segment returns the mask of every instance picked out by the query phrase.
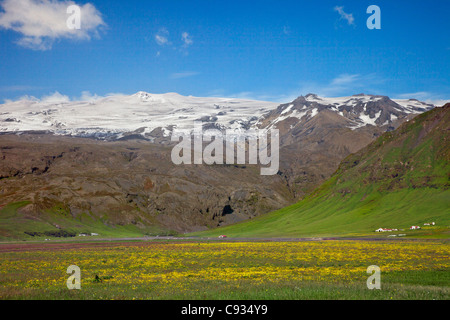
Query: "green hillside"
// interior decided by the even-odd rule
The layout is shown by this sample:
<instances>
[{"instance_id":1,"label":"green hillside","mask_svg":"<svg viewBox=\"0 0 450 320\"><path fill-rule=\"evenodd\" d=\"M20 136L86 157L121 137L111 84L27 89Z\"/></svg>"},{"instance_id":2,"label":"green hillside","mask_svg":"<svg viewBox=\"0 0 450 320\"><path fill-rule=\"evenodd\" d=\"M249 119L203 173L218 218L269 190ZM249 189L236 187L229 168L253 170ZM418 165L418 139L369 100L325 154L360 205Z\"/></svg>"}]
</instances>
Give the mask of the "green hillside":
<instances>
[{"instance_id":1,"label":"green hillside","mask_svg":"<svg viewBox=\"0 0 450 320\"><path fill-rule=\"evenodd\" d=\"M0 241L11 240L35 240L39 241L48 238L54 239L71 238L76 236L81 233L88 234L95 233L99 234L98 238L112 237L116 238L141 237L144 235L154 235L159 234L163 235L174 234L174 233L157 227L150 226L142 228L133 225L115 226L109 224L104 219L97 220L86 214L81 215L75 219L71 217L70 213L62 206L60 207L56 206L43 212L38 218L32 218L19 211L29 204L29 200L10 204L0 209Z\"/></svg>"},{"instance_id":2,"label":"green hillside","mask_svg":"<svg viewBox=\"0 0 450 320\"><path fill-rule=\"evenodd\" d=\"M232 237L292 237L344 235L348 236L375 235L374 230L381 228L397 228L399 233L417 236L449 237L450 223L450 150L449 146L450 114L450 103L441 108L437 108L423 114L404 124L395 131L387 133L357 153L346 158L332 177L311 194L298 203L250 221L209 231L193 234L201 236L217 236L222 234ZM421 231L409 231L411 224L423 227ZM426 222L436 222L436 226L424 227Z\"/></svg>"}]
</instances>

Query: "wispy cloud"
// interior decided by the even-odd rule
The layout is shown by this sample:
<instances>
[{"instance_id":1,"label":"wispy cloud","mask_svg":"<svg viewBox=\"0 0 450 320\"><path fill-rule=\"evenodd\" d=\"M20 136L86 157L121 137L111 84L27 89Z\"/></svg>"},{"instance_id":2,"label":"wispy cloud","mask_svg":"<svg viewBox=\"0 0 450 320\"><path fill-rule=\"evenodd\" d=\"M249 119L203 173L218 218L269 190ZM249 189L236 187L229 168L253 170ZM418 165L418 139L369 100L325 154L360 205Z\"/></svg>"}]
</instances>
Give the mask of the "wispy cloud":
<instances>
[{"instance_id":1,"label":"wispy cloud","mask_svg":"<svg viewBox=\"0 0 450 320\"><path fill-rule=\"evenodd\" d=\"M362 77L358 74L342 74L332 80L331 83L332 86L345 86L351 84L361 79L359 78Z\"/></svg>"},{"instance_id":2,"label":"wispy cloud","mask_svg":"<svg viewBox=\"0 0 450 320\"><path fill-rule=\"evenodd\" d=\"M220 88L209 91L205 96L210 97L230 98L250 100L267 101L277 102L281 103L291 101L298 96L292 97L284 94L272 94L265 92L259 92L247 91L231 93L227 93L227 90Z\"/></svg>"},{"instance_id":3,"label":"wispy cloud","mask_svg":"<svg viewBox=\"0 0 450 320\"><path fill-rule=\"evenodd\" d=\"M193 42L192 38L190 34L186 32L183 32L182 35L183 47L187 48L189 46L193 44Z\"/></svg>"},{"instance_id":4,"label":"wispy cloud","mask_svg":"<svg viewBox=\"0 0 450 320\"><path fill-rule=\"evenodd\" d=\"M159 46L160 45L164 45L168 43L168 39L166 37L159 35L155 35L155 39Z\"/></svg>"},{"instance_id":5,"label":"wispy cloud","mask_svg":"<svg viewBox=\"0 0 450 320\"><path fill-rule=\"evenodd\" d=\"M155 40L157 44L161 47L168 47L181 53L187 55L188 53L188 48L193 45L194 41L192 35L185 31L181 33L181 45L180 41L176 41L172 42L169 31L165 28L161 28L155 35ZM159 49L156 54L157 57L161 56L162 52Z\"/></svg>"},{"instance_id":6,"label":"wispy cloud","mask_svg":"<svg viewBox=\"0 0 450 320\"><path fill-rule=\"evenodd\" d=\"M0 91L5 92L19 92L23 91L39 90L44 88L42 87L33 86L25 85L13 85L11 86L0 86Z\"/></svg>"},{"instance_id":7,"label":"wispy cloud","mask_svg":"<svg viewBox=\"0 0 450 320\"><path fill-rule=\"evenodd\" d=\"M25 100L46 103L50 103L54 104L59 103L67 103L73 101L94 102L101 99L112 97L122 97L130 95L129 94L119 93L117 92L113 93L109 93L102 95L93 94L88 91L83 91L80 96L74 96L70 97L57 91L51 93L45 94L40 98L30 95L24 95L14 100L8 99L4 99L5 103L9 103L17 101L21 101Z\"/></svg>"},{"instance_id":8,"label":"wispy cloud","mask_svg":"<svg viewBox=\"0 0 450 320\"><path fill-rule=\"evenodd\" d=\"M169 31L165 28L161 28L155 36L155 40L158 45L162 46L170 44L169 39Z\"/></svg>"},{"instance_id":9,"label":"wispy cloud","mask_svg":"<svg viewBox=\"0 0 450 320\"><path fill-rule=\"evenodd\" d=\"M71 101L69 97L66 95L61 94L57 91L53 92L55 93L45 96L43 96L40 100L45 103L64 103L69 102Z\"/></svg>"},{"instance_id":10,"label":"wispy cloud","mask_svg":"<svg viewBox=\"0 0 450 320\"><path fill-rule=\"evenodd\" d=\"M340 19L343 20L347 21L348 25L355 25L354 20L353 14L349 14L344 11L344 7L342 6L336 6L335 8L334 6L334 11L338 12L340 16Z\"/></svg>"},{"instance_id":11,"label":"wispy cloud","mask_svg":"<svg viewBox=\"0 0 450 320\"><path fill-rule=\"evenodd\" d=\"M172 73L170 76L171 79L179 79L191 77L195 76L199 74L199 72L198 72L186 71L188 72Z\"/></svg>"},{"instance_id":12,"label":"wispy cloud","mask_svg":"<svg viewBox=\"0 0 450 320\"><path fill-rule=\"evenodd\" d=\"M77 100L84 101L93 102L102 98L105 98L96 94L92 94L88 91L83 91L81 94L80 98Z\"/></svg>"},{"instance_id":13,"label":"wispy cloud","mask_svg":"<svg viewBox=\"0 0 450 320\"><path fill-rule=\"evenodd\" d=\"M374 94L381 94L378 88L387 80L373 73L364 75L343 73L338 75L326 83L305 82L300 84L300 91L302 94L313 93L327 97L334 97L350 95L359 93Z\"/></svg>"},{"instance_id":14,"label":"wispy cloud","mask_svg":"<svg viewBox=\"0 0 450 320\"><path fill-rule=\"evenodd\" d=\"M393 98L398 99L415 99L426 102L426 103L430 103L436 106L442 106L445 104L450 102L450 99L447 95L446 97L441 94L434 93L425 91L422 91L418 92L414 92L398 94L393 96Z\"/></svg>"},{"instance_id":15,"label":"wispy cloud","mask_svg":"<svg viewBox=\"0 0 450 320\"><path fill-rule=\"evenodd\" d=\"M418 99L418 100L422 99L427 98L431 95L429 92L422 91L420 92L407 93L399 94L396 97L400 99Z\"/></svg>"},{"instance_id":16,"label":"wispy cloud","mask_svg":"<svg viewBox=\"0 0 450 320\"><path fill-rule=\"evenodd\" d=\"M90 40L92 36L99 36L99 28L106 25L102 18L101 13L90 3L79 5L81 17L81 30L67 28L67 20L69 16L66 9L71 5L77 4L72 1L40 0L4 0L0 5L4 11L0 15L0 28L2 28L20 33L22 37L17 42L19 45L30 49L43 51L51 49L55 40L60 39Z\"/></svg>"}]
</instances>

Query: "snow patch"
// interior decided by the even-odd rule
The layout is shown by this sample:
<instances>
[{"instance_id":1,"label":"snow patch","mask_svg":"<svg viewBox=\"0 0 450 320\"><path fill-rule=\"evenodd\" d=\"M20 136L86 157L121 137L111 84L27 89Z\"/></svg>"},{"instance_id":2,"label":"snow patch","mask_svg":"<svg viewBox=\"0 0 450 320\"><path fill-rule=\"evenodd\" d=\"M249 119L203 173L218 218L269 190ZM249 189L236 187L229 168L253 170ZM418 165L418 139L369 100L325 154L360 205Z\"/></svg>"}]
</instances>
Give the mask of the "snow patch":
<instances>
[{"instance_id":1,"label":"snow patch","mask_svg":"<svg viewBox=\"0 0 450 320\"><path fill-rule=\"evenodd\" d=\"M377 113L376 113L374 118L371 118L370 115L366 115L365 113L361 113L359 117L359 118L364 124L365 125L370 125L377 126L377 124L375 122L380 116L382 112L381 110Z\"/></svg>"}]
</instances>

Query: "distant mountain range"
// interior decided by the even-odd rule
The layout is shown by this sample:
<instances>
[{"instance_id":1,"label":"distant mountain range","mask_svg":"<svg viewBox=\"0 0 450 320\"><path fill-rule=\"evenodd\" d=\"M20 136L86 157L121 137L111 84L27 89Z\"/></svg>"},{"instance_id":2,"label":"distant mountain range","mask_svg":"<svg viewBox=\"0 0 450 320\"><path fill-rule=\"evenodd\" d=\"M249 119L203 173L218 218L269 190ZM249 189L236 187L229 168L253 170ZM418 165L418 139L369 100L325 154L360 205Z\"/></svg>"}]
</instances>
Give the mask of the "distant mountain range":
<instances>
[{"instance_id":1,"label":"distant mountain range","mask_svg":"<svg viewBox=\"0 0 450 320\"><path fill-rule=\"evenodd\" d=\"M26 232L62 229L117 234L140 233L155 234L198 231L251 219L294 203L308 194L335 173L344 158L361 150L386 132L390 132L434 106L415 100L393 100L383 96L360 95L338 98L325 98L310 94L286 104L239 99L186 97L173 93L158 95L140 92L129 96L119 95L87 101L65 101L25 99L0 105L0 237L20 237ZM280 130L280 168L277 175L261 177L259 165L199 165L175 166L170 159L170 133L175 128L192 128L194 120L203 121L204 126L238 131L253 128L276 128Z\"/></svg>"},{"instance_id":2,"label":"distant mountain range","mask_svg":"<svg viewBox=\"0 0 450 320\"><path fill-rule=\"evenodd\" d=\"M320 112L331 112L336 114L337 120L353 130L367 125L378 126L394 126L410 115L421 113L431 109L433 105L415 100L392 100L387 97L366 95L362 94L349 97L335 98L322 98L312 94L296 99L291 103L280 105L270 102L225 98L203 98L179 95L175 93L157 94L139 92L132 95L116 95L88 101L69 101L41 100L28 98L0 105L0 133L25 132L36 131L80 137L91 137L100 139L115 140L131 136L152 140L169 136L172 128L192 128L194 121L202 121L207 125L219 128L240 130L255 127L269 128L278 126L286 120L299 126L302 119L314 118Z\"/></svg>"}]
</instances>

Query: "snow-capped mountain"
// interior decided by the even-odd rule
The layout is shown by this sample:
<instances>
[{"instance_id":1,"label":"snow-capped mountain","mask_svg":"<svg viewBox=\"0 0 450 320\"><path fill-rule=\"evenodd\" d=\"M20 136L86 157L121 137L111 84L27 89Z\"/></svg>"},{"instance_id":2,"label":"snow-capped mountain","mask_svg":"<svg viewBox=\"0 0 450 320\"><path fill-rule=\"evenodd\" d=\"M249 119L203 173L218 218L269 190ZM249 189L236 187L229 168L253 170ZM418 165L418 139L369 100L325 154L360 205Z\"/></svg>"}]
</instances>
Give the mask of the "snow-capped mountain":
<instances>
[{"instance_id":1,"label":"snow-capped mountain","mask_svg":"<svg viewBox=\"0 0 450 320\"><path fill-rule=\"evenodd\" d=\"M144 92L139 92L132 95L116 95L98 99L94 101L78 101L68 102L40 101L36 99L25 99L0 105L0 132L46 131L61 135L86 136L100 138L120 138L127 134L134 133L148 138L154 134L169 135L171 128L192 128L195 120L214 123L223 128L236 128L250 125L258 120L261 115L276 107L277 103L269 102L224 98L201 98L189 96L182 96L176 93L158 94L152 94Z\"/></svg>"},{"instance_id":2,"label":"snow-capped mountain","mask_svg":"<svg viewBox=\"0 0 450 320\"><path fill-rule=\"evenodd\" d=\"M291 128L311 119L315 117L322 112L332 112L340 116L336 121L341 122L345 122L345 126L354 130L368 125L381 127L384 126L392 126L396 127L398 120L407 120L410 116L425 112L436 106L413 99L407 100L392 100L388 97L362 94L352 96L335 98L328 98L320 97L314 94L309 94L300 97L290 103L280 105L279 107L263 117L261 124L264 127L279 127L281 123L288 119L296 118L295 125L291 124Z\"/></svg>"},{"instance_id":3,"label":"snow-capped mountain","mask_svg":"<svg viewBox=\"0 0 450 320\"><path fill-rule=\"evenodd\" d=\"M393 100L383 96L360 95L338 98L325 98L312 94L299 97L291 103L279 105L273 102L226 98L182 96L176 93L152 94L145 92L139 92L132 95L115 95L88 101L73 101L48 99L41 100L30 98L0 104L0 133L16 133L34 131L48 132L60 135L68 135L113 140L129 136L146 138L151 140L157 137L168 137L173 128L193 128L193 122L197 120L222 129L246 129L257 126L264 128L277 127L288 118L291 127L299 125L302 121L312 118L323 112L332 112L340 116L348 128L355 129L369 125L376 126L385 126L406 118L410 115L427 111L435 106L415 100Z\"/></svg>"}]
</instances>

